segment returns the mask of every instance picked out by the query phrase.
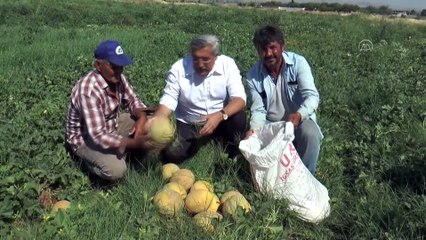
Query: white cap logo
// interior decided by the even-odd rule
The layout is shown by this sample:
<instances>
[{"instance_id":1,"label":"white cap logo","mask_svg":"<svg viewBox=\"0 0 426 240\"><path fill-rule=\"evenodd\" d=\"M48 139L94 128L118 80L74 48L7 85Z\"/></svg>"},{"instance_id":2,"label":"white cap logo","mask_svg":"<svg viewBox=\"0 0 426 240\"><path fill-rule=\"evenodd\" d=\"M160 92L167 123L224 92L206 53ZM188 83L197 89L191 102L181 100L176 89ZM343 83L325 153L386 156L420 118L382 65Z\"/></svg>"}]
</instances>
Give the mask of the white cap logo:
<instances>
[{"instance_id":1,"label":"white cap logo","mask_svg":"<svg viewBox=\"0 0 426 240\"><path fill-rule=\"evenodd\" d=\"M121 46L117 46L115 50L115 51L117 55L121 55L124 54L123 49L122 50Z\"/></svg>"}]
</instances>

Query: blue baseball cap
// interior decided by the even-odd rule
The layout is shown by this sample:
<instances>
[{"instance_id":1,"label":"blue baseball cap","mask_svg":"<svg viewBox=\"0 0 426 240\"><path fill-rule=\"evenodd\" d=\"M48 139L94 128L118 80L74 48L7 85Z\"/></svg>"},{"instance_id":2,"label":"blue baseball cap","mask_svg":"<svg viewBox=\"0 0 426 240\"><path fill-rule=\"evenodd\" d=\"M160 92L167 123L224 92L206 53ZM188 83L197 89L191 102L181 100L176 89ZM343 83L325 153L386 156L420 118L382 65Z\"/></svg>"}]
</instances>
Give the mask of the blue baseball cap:
<instances>
[{"instance_id":1,"label":"blue baseball cap","mask_svg":"<svg viewBox=\"0 0 426 240\"><path fill-rule=\"evenodd\" d=\"M106 40L99 44L99 45L94 52L94 57L97 59L106 60L118 66L125 66L133 63L133 62L130 58L125 55L123 50L118 41L110 40Z\"/></svg>"}]
</instances>

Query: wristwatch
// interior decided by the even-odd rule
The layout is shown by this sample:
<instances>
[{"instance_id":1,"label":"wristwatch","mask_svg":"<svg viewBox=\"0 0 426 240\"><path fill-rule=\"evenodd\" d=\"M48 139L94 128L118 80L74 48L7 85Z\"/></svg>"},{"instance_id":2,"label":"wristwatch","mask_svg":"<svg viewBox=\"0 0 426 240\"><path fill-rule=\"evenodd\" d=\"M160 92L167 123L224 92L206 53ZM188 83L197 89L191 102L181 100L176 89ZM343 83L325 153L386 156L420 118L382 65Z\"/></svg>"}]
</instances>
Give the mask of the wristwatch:
<instances>
[{"instance_id":1,"label":"wristwatch","mask_svg":"<svg viewBox=\"0 0 426 240\"><path fill-rule=\"evenodd\" d=\"M223 120L227 120L228 119L228 115L223 109L220 111L222 114L222 116Z\"/></svg>"}]
</instances>

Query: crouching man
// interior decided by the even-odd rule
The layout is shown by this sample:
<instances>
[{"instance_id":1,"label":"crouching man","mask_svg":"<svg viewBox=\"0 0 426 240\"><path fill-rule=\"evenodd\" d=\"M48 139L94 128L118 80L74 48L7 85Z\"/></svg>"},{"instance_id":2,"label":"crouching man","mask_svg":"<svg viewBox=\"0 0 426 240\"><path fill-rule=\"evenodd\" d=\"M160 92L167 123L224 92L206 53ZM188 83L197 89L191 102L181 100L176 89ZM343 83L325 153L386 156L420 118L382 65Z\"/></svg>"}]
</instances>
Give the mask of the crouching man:
<instances>
[{"instance_id":1,"label":"crouching man","mask_svg":"<svg viewBox=\"0 0 426 240\"><path fill-rule=\"evenodd\" d=\"M247 137L253 134L253 129L257 128L269 123L280 121L288 121L293 123L295 128L295 137L294 144L303 162L312 174L315 174L321 143L323 136L321 131L316 122L316 116L315 112L319 103L319 94L315 85L310 66L304 57L293 52L285 51L285 41L284 34L278 26L268 25L256 30L253 37L253 43L259 56L259 60L250 70L247 75L247 84L249 89L251 100L251 118L250 125L251 129L246 134Z\"/></svg>"},{"instance_id":2,"label":"crouching man","mask_svg":"<svg viewBox=\"0 0 426 240\"><path fill-rule=\"evenodd\" d=\"M163 152L163 162L180 163L194 156L206 139L219 139L224 142L231 157L238 152L238 141L246 130L246 116L244 111L246 96L239 69L233 59L219 53L219 41L215 35L201 35L193 38L190 44L191 54L173 64L167 75L166 84L159 106L154 116L168 117L174 112L177 122L177 131L179 146L168 146Z\"/></svg>"},{"instance_id":3,"label":"crouching man","mask_svg":"<svg viewBox=\"0 0 426 240\"><path fill-rule=\"evenodd\" d=\"M72 153L78 157L91 173L110 181L115 181L123 177L127 169L125 158L127 152L151 149L155 146L149 139L144 128L147 118L144 110L145 106L139 98L128 81L123 74L124 67L134 62L125 55L123 50L118 41L107 40L99 44L94 53L96 68L78 81L72 90L66 121L66 141ZM121 113L120 108L126 109L129 113Z\"/></svg>"}]
</instances>

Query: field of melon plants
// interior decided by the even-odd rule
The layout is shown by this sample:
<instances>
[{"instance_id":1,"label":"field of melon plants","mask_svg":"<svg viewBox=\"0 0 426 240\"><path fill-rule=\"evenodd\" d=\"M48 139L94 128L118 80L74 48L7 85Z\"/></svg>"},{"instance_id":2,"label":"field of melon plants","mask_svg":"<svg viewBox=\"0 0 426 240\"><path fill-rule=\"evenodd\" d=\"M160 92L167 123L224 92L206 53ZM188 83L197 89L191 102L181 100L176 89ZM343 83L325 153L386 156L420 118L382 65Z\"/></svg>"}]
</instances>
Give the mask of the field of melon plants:
<instances>
[{"instance_id":1,"label":"field of melon plants","mask_svg":"<svg viewBox=\"0 0 426 240\"><path fill-rule=\"evenodd\" d=\"M424 239L426 234L426 198L425 194L426 154L426 26L367 19L359 15L343 16L290 13L268 9L241 8L217 5L194 5L147 3L132 4L118 1L48 0L1 0L0 6L0 239ZM174 62L188 53L188 43L194 35L208 33L217 35L221 41L222 53L234 58L243 76L258 59L251 42L252 35L257 26L272 22L281 26L287 34L287 48L305 56L310 63L321 98L317 118L325 136L316 176L329 190L331 215L318 225L302 222L287 208L288 203L256 192L251 180L248 164L241 155L230 159L215 142L208 143L194 158L179 167L191 170L197 179L211 182L218 197L232 189L239 190L253 207L249 214L239 213L237 220L227 217L215 223L215 231L204 231L195 225L187 211L174 218L162 217L149 200L164 185L161 174L162 168L157 153L153 152L142 158L129 156L129 170L125 178L117 185L105 188L98 187L74 165L64 148L66 112L71 88L78 79L93 68L93 50L101 40L114 39L121 41L124 49L136 62L124 72L146 104L156 106L162 93L166 72ZM71 208L57 213L41 206L39 197L47 194L58 200L71 201ZM362 40L368 40L374 47L368 51L360 50Z\"/></svg>"}]
</instances>

